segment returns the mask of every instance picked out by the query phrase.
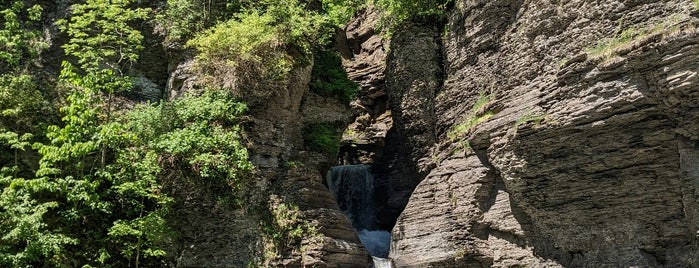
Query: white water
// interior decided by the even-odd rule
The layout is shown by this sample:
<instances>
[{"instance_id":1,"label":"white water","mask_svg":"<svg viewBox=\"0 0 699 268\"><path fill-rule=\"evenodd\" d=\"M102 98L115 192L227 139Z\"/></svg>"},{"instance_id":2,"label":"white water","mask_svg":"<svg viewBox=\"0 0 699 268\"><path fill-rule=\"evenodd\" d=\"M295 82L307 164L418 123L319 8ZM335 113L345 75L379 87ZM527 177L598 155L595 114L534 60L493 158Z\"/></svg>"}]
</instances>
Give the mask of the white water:
<instances>
[{"instance_id":1,"label":"white water","mask_svg":"<svg viewBox=\"0 0 699 268\"><path fill-rule=\"evenodd\" d=\"M386 258L381 258L373 256L372 257L374 265L374 268L393 268L393 264L391 260Z\"/></svg>"},{"instance_id":2,"label":"white water","mask_svg":"<svg viewBox=\"0 0 699 268\"><path fill-rule=\"evenodd\" d=\"M373 259L374 267L381 268L393 268L391 260L386 258L389 254L391 237L390 231L378 230L378 226L376 216L377 210L373 202L374 188L374 178L368 165L345 165L343 166L335 166L329 171L326 177L326 182L336 201L345 214L350 220L353 226L358 232L359 238Z\"/></svg>"},{"instance_id":3,"label":"white water","mask_svg":"<svg viewBox=\"0 0 699 268\"><path fill-rule=\"evenodd\" d=\"M370 230L376 229L376 223L375 210L372 200L374 189L373 175L369 171L369 165L345 165L343 166L336 166L331 169L326 177L327 184L337 203L352 223L353 227L357 230L365 229Z\"/></svg>"}]
</instances>

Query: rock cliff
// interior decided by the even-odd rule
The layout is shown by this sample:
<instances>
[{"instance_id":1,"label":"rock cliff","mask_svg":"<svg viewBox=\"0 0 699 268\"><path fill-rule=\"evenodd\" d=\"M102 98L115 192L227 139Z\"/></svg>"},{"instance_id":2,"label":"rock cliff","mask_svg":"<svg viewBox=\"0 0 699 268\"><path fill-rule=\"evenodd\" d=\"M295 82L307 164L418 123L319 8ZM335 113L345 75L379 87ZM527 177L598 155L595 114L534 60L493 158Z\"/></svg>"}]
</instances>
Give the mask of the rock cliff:
<instances>
[{"instance_id":1,"label":"rock cliff","mask_svg":"<svg viewBox=\"0 0 699 268\"><path fill-rule=\"evenodd\" d=\"M412 193L392 232L393 238L390 256L398 267L660 267L699 267L698 221L699 111L699 42L697 13L691 1L458 1L448 16L445 35L441 41L443 54L431 60L429 72L411 69L415 65L428 66L423 56L432 52L437 41L425 42L425 35L414 28L434 26L415 25L399 33L392 43L387 65L413 73L387 83L393 115L402 114L394 109L409 109L411 103L433 103L434 111L419 112L421 118L433 117L435 121L411 119L419 133L433 133L436 137L412 144L425 147L410 150L419 156L429 171ZM430 72L443 75L443 86L435 88L434 97L409 90L410 80ZM423 53L400 57L405 48ZM399 128L407 126L397 120L393 123Z\"/></svg>"},{"instance_id":2,"label":"rock cliff","mask_svg":"<svg viewBox=\"0 0 699 268\"><path fill-rule=\"evenodd\" d=\"M346 124L350 117L350 110L338 101L317 95L309 91L308 84L311 78L311 65L298 65L291 72L286 84L265 89L272 91L260 96L251 93L249 117L245 125L250 156L256 170L256 182L248 189L246 209L233 209L216 205L199 186L195 185L182 189L188 196L178 196L177 200L182 200L176 208L176 225L181 236L177 244L179 254L177 266L186 267L240 267L250 265L263 265L271 267L299 267L304 266L327 267L368 267L370 260L369 256L346 218L323 183L324 174L335 161L335 156L305 150L301 131L304 126L317 123ZM197 86L199 80L190 61L185 59L171 75L168 89L172 97ZM294 226L277 226L279 220L289 221L303 230L301 237L284 241L280 247L272 236L288 237ZM282 213L282 219L275 218L275 213Z\"/></svg>"},{"instance_id":3,"label":"rock cliff","mask_svg":"<svg viewBox=\"0 0 699 268\"><path fill-rule=\"evenodd\" d=\"M355 231L323 184L326 171L337 162L338 156L309 151L303 143L302 128L320 123L347 127L342 138L347 149L339 162L370 164L375 176L381 229L393 229L390 258L400 267L699 267L699 15L697 9L690 0L529 1L525 0L457 0L443 22L424 22L405 25L387 39L375 30L379 12L370 8L359 12L338 36L337 46L349 77L361 87L350 107L308 91L312 65L295 65L286 83L248 100L251 107L244 127L256 177L248 195L249 209L235 209L216 203L204 183L184 182L171 188L176 201L171 220L179 236L172 241L173 267L240 267L257 264L291 267L367 267L371 262ZM137 99L157 99L163 94L172 98L195 87L201 78L192 67L192 55L185 51L165 51L150 25L145 25L147 50L132 74L139 77ZM269 225L282 203L297 205L298 221L309 224L308 235L270 254ZM59 58L62 35L52 26L46 26L53 41L46 58ZM62 17L70 1L44 1L51 17ZM57 73L57 62L44 62L49 72ZM217 76L222 87L232 79ZM151 7L157 8L159 1L145 1Z\"/></svg>"},{"instance_id":4,"label":"rock cliff","mask_svg":"<svg viewBox=\"0 0 699 268\"><path fill-rule=\"evenodd\" d=\"M699 267L699 251L699 68L698 14L691 1L587 1L458 0L447 16L446 24L425 22L406 25L387 39L376 32L377 10L361 10L336 39L349 78L361 85L358 95L349 108L307 91L311 66L298 66L289 82L253 104L247 128L252 158L258 170L257 201L261 204L295 203L302 218L317 228L317 234L273 258L272 266L365 267L370 261L356 234L321 181L337 157L306 151L301 135L303 126L318 123L347 125L343 138L346 148L339 162L370 164L377 181L380 228L392 230L391 257L397 267ZM210 202L193 200L179 208L184 225L179 266L237 267L259 257L266 245L257 223L262 215L241 211L217 210ZM167 88L173 96L197 82L184 56L174 62ZM220 221L209 221L213 212Z\"/></svg>"}]
</instances>

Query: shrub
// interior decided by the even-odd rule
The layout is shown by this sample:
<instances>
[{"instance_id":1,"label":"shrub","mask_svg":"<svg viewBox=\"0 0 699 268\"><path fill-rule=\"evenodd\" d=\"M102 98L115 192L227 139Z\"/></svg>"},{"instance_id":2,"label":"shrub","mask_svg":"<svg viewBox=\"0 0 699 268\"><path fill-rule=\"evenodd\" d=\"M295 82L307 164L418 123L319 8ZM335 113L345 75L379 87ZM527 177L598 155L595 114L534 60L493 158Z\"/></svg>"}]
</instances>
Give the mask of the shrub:
<instances>
[{"instance_id":1,"label":"shrub","mask_svg":"<svg viewBox=\"0 0 699 268\"><path fill-rule=\"evenodd\" d=\"M167 0L165 8L155 16L155 20L157 23L156 27L158 31L165 35L165 44L168 46L180 47L197 33L216 24L217 23L228 19L241 9L243 1L235 0L212 0L208 1L194 0Z\"/></svg>"},{"instance_id":2,"label":"shrub","mask_svg":"<svg viewBox=\"0 0 699 268\"><path fill-rule=\"evenodd\" d=\"M262 98L269 95L276 85L283 85L286 78L293 65L293 59L286 51L279 28L275 25L276 18L270 14L262 14L254 12L240 15L237 19L232 19L219 24L189 41L186 46L197 49L196 63L201 72L209 75L208 85L223 86L231 89L239 96L247 100Z\"/></svg>"},{"instance_id":3,"label":"shrub","mask_svg":"<svg viewBox=\"0 0 699 268\"><path fill-rule=\"evenodd\" d=\"M6 4L0 4L0 16L4 22L0 31L0 61L9 66L13 67L21 64L23 59L34 58L44 49L48 46L42 36L41 31L31 29L31 25L39 22L41 18L42 7L39 4L25 9L24 1L17 1ZM27 14L21 14L24 9ZM26 20L19 19L26 16Z\"/></svg>"},{"instance_id":4,"label":"shrub","mask_svg":"<svg viewBox=\"0 0 699 268\"><path fill-rule=\"evenodd\" d=\"M336 156L339 152L341 137L341 131L330 123L318 123L316 124L311 124L303 129L303 135L304 143L308 149L319 152L328 153Z\"/></svg>"},{"instance_id":5,"label":"shrub","mask_svg":"<svg viewBox=\"0 0 699 268\"><path fill-rule=\"evenodd\" d=\"M393 29L411 20L434 20L435 18L440 19L445 13L448 7L452 2L454 0L375 0L376 6L383 12L379 23L381 27L388 29L389 33Z\"/></svg>"},{"instance_id":6,"label":"shrub","mask_svg":"<svg viewBox=\"0 0 699 268\"><path fill-rule=\"evenodd\" d=\"M336 98L345 103L349 103L352 98L356 95L358 89L358 85L352 81L348 79L347 74L341 64L341 59L338 53L333 51L322 50L315 53L315 61L312 72L312 79L309 85L311 91L323 96Z\"/></svg>"},{"instance_id":7,"label":"shrub","mask_svg":"<svg viewBox=\"0 0 699 268\"><path fill-rule=\"evenodd\" d=\"M142 105L128 114L125 120L126 127L138 137L138 144L151 149L164 159L168 159L162 167L172 173L181 171L195 181L199 180L215 186L212 190L217 198L227 199L235 204L240 204L241 191L251 174L252 166L248 159L248 151L243 145L238 120L246 110L245 105L236 101L229 92L218 90L206 90L200 95L191 93L170 103L162 103L157 106Z\"/></svg>"},{"instance_id":8,"label":"shrub","mask_svg":"<svg viewBox=\"0 0 699 268\"><path fill-rule=\"evenodd\" d=\"M209 79L203 83L210 86L230 88L247 101L261 99L271 94L279 86L286 86L286 80L293 66L308 64L314 47L327 45L339 24L347 21L356 8L339 1L327 0L321 2L323 8L313 9L311 4L296 0L283 1L275 0L267 0L248 4L231 19L221 22L187 42L187 46L197 50L196 62L200 72L207 74Z\"/></svg>"},{"instance_id":9,"label":"shrub","mask_svg":"<svg viewBox=\"0 0 699 268\"><path fill-rule=\"evenodd\" d=\"M39 61L39 53L48 46L42 36L41 31L37 30L41 17L42 7L38 5L26 8L24 2L20 1L9 2L0 4L0 131L7 129L17 132L38 132L44 125L38 121L47 119L50 106L35 84L35 79L28 70L31 70L30 65Z\"/></svg>"},{"instance_id":10,"label":"shrub","mask_svg":"<svg viewBox=\"0 0 699 268\"><path fill-rule=\"evenodd\" d=\"M0 75L0 128L6 128L15 131L32 132L39 131L41 123L36 121L40 121L39 115L48 113L47 109L48 103L36 87L32 77L28 75Z\"/></svg>"}]
</instances>

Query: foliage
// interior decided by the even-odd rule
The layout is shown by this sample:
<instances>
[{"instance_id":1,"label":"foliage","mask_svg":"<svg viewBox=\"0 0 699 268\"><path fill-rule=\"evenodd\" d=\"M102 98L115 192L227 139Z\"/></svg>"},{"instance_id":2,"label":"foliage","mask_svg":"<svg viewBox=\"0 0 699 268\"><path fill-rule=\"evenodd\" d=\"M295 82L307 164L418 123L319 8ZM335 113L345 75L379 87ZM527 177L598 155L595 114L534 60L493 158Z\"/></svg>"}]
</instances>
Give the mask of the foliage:
<instances>
[{"instance_id":1,"label":"foliage","mask_svg":"<svg viewBox=\"0 0 699 268\"><path fill-rule=\"evenodd\" d=\"M313 240L319 237L317 230L312 224L302 218L302 213L297 205L290 202L285 202L276 196L272 196L269 205L270 218L261 223L261 228L264 232L266 236L266 240L264 254L265 259L268 263L258 265L271 266L276 266L269 262L277 260L288 250L301 248L301 253L303 256L304 243L313 243Z\"/></svg>"},{"instance_id":2,"label":"foliage","mask_svg":"<svg viewBox=\"0 0 699 268\"><path fill-rule=\"evenodd\" d=\"M140 0L84 0L74 2L66 19L56 22L68 39L62 47L66 55L56 89L62 92L60 119L53 122L37 116L46 113L45 91L51 94L44 81L32 75L30 64L38 62L40 52L47 47L40 32L41 6L24 7L24 1L3 2L0 6L0 103L0 165L0 267L164 267L174 255L167 246L176 235L167 223L173 201L171 185L190 182L206 185L218 197L242 207L253 175L240 124L247 107L231 91L207 89L190 93L179 99L154 105L138 105L130 112L113 109L113 94L131 89L130 68L138 59L144 37L136 27L150 15L150 9L140 8ZM314 2L295 0L238 1L234 0L168 0L166 8L157 14L159 23L166 26L169 41L182 43L193 37L186 45L197 50L197 64L206 74L217 75L215 70L234 69L239 90L271 90L263 80L284 83L293 66L307 64L315 48L327 45L338 26L344 24L363 2L357 1L323 0ZM302 219L298 207L288 203L279 203L269 209L272 216L267 230L278 249L298 247L316 233L314 227ZM356 88L341 70L337 55L324 52L319 54L314 87L320 94L340 96L347 102ZM331 124L316 124L304 129L308 148L337 154L341 132ZM298 168L300 164L289 162L288 166Z\"/></svg>"},{"instance_id":3,"label":"foliage","mask_svg":"<svg viewBox=\"0 0 699 268\"><path fill-rule=\"evenodd\" d=\"M199 95L191 94L175 101L154 106L142 105L114 121L104 121L99 95L88 76L80 76L71 71L71 66L66 63L63 80L72 89L67 106L62 108L64 126L50 126L47 131L48 143L35 143L34 148L41 154L40 167L34 178L18 178L13 175L15 168L3 168L0 185L4 189L0 197L0 227L5 235L0 242L0 263L4 266L42 266L69 267L85 265L92 266L163 266L167 253L163 246L173 235L166 221L172 199L164 191L162 180L176 170L186 170L191 179L204 181L228 192L218 192L223 196L231 195L230 189L239 190L242 180L247 178L253 167L247 159L247 150L242 146L237 122L246 108L224 91L209 90ZM0 136L0 140L12 148L25 149L31 136L18 136L7 133ZM99 154L104 148L107 156Z\"/></svg>"},{"instance_id":4,"label":"foliage","mask_svg":"<svg viewBox=\"0 0 699 268\"><path fill-rule=\"evenodd\" d=\"M346 22L355 11L359 2L326 0L321 2L322 8L313 8L311 3L298 0L266 0L252 3L245 3L239 12L230 19L219 23L188 41L186 46L197 50L196 62L201 72L209 75L211 81L204 83L210 86L231 88L246 100L261 99L268 93L273 92L276 86L285 86L289 73L295 65L308 65L314 47L323 46L330 42L339 24ZM222 82L220 77L225 77Z\"/></svg>"},{"instance_id":5,"label":"foliage","mask_svg":"<svg viewBox=\"0 0 699 268\"><path fill-rule=\"evenodd\" d=\"M122 266L161 265L164 252L159 246L168 229L164 220L170 198L163 193L157 177L160 172L156 154L134 147L136 136L119 123L110 121L102 105L101 90L110 93L128 88L127 78L122 75L118 64L135 61L140 47L140 33L127 25L138 16L126 9L130 1L89 1L72 7L75 12L69 22L63 22L61 27L72 37L65 47L67 54L77 57L80 69L64 61L60 79L61 86L70 90L66 105L59 110L64 114L61 125L50 125L45 132L46 142L36 142L32 147L40 154L39 167L34 176L17 177L17 165L3 168L0 178L0 219L3 236L0 242L0 264L13 267L32 266L70 267L79 266ZM16 150L26 150L31 136L4 132L1 142ZM31 88L23 76L8 79L7 90Z\"/></svg>"},{"instance_id":6,"label":"foliage","mask_svg":"<svg viewBox=\"0 0 699 268\"><path fill-rule=\"evenodd\" d=\"M292 204L281 203L272 207L271 209L273 216L275 225L279 230L274 233L275 238L284 242L288 248L290 246L294 243L300 243L299 239L302 239L305 232L312 230L312 227L302 223L301 223L299 206Z\"/></svg>"},{"instance_id":7,"label":"foliage","mask_svg":"<svg viewBox=\"0 0 699 268\"><path fill-rule=\"evenodd\" d=\"M327 153L334 155L338 155L341 138L341 131L331 124L325 123L318 123L314 124L310 124L303 129L303 135L304 143L308 149L315 151Z\"/></svg>"},{"instance_id":8,"label":"foliage","mask_svg":"<svg viewBox=\"0 0 699 268\"><path fill-rule=\"evenodd\" d=\"M49 210L54 209L60 205L55 201L40 202L34 195L43 192L55 192L56 183L50 183L47 178L31 179L14 178L4 172L0 177L0 186L4 187L0 198L0 230L3 234L0 246L0 264L9 267L19 267L42 266L42 260L46 260L44 265L60 266L59 263L64 260L67 253L65 247L70 245L74 245L79 242L48 226L44 219Z\"/></svg>"},{"instance_id":9,"label":"foliage","mask_svg":"<svg viewBox=\"0 0 699 268\"><path fill-rule=\"evenodd\" d=\"M456 125L447 133L447 137L452 141L462 137L473 130L476 125L487 120L495 114L491 110L486 110L491 103L495 100L495 94L485 94L484 92L480 92L478 97L472 108L465 118L462 122Z\"/></svg>"},{"instance_id":10,"label":"foliage","mask_svg":"<svg viewBox=\"0 0 699 268\"><path fill-rule=\"evenodd\" d=\"M37 23L41 18L42 7L39 4L25 9L24 1L15 1L7 4L9 7L5 7L6 4L0 4L0 11L0 15L4 21L3 26L0 30L0 61L9 66L16 66L20 65L22 59L31 58L35 58L41 51L47 47L47 43L43 39L39 30L30 30L31 24ZM20 20L21 17L26 17L25 21ZM23 16L22 11L27 11Z\"/></svg>"},{"instance_id":11,"label":"foliage","mask_svg":"<svg viewBox=\"0 0 699 268\"><path fill-rule=\"evenodd\" d=\"M269 91L274 82L284 81L293 64L292 58L287 54L277 27L274 25L275 19L271 14L247 13L239 15L238 19L232 19L218 25L189 41L186 46L195 48L198 52L196 58L197 66L205 73L209 74L213 77L231 77L225 73L232 70L234 79L230 86L238 95L242 97L252 93Z\"/></svg>"},{"instance_id":12,"label":"foliage","mask_svg":"<svg viewBox=\"0 0 699 268\"><path fill-rule=\"evenodd\" d=\"M351 99L355 96L359 86L354 82L348 79L347 74L341 64L341 58L337 52L323 50L315 53L315 62L312 71L312 80L309 85L311 91L323 96L330 97L335 97L345 103L349 103Z\"/></svg>"},{"instance_id":13,"label":"foliage","mask_svg":"<svg viewBox=\"0 0 699 268\"><path fill-rule=\"evenodd\" d=\"M375 5L382 11L380 22L380 26L386 28L389 32L393 29L411 20L431 20L440 19L445 13L453 0L374 0Z\"/></svg>"},{"instance_id":14,"label":"foliage","mask_svg":"<svg viewBox=\"0 0 699 268\"><path fill-rule=\"evenodd\" d=\"M36 132L40 124L38 120L41 115L45 114L48 106L44 98L35 85L34 77L27 72L29 65L38 61L39 53L48 46L42 36L40 31L35 29L41 18L42 7L38 5L26 8L22 0L0 4L0 21L4 21L0 30L0 130L7 129L24 132Z\"/></svg>"},{"instance_id":15,"label":"foliage","mask_svg":"<svg viewBox=\"0 0 699 268\"><path fill-rule=\"evenodd\" d=\"M319 40L320 36L324 36L322 32L331 30L325 27L327 17L315 10L306 9L306 2L299 0L262 0L259 4L249 9L253 13L258 12L274 18L274 24L279 43L287 45L287 49L291 49L290 53L300 53L300 56L305 56L311 53L312 46L318 44L322 43L329 40Z\"/></svg>"},{"instance_id":16,"label":"foliage","mask_svg":"<svg viewBox=\"0 0 699 268\"><path fill-rule=\"evenodd\" d=\"M43 96L38 90L35 85L32 76L26 74L14 75L8 74L6 75L0 75L0 128L6 128L14 131L31 132L38 131L39 124L37 116L45 113L48 105Z\"/></svg>"},{"instance_id":17,"label":"foliage","mask_svg":"<svg viewBox=\"0 0 699 268\"><path fill-rule=\"evenodd\" d=\"M63 267L81 264L103 266L107 264L133 264L137 267L144 263L156 264L165 253L158 246L168 229L163 219L170 199L162 191L156 179L160 169L155 154L141 151L131 146L135 136L125 130L121 124L115 123L99 124L96 120L97 109L92 108L91 96L82 91L69 96L70 105L65 108L64 127L52 126L47 131L48 144L35 143L33 147L41 154L40 167L35 177L29 179L14 177L8 173L3 173L0 217L5 233L12 235L4 238L0 244L4 255L0 259L1 264L15 266L50 266ZM109 163L100 162L97 152L104 145L115 155L114 160ZM152 258L149 262L141 258ZM32 244L24 241L38 241Z\"/></svg>"},{"instance_id":18,"label":"foliage","mask_svg":"<svg viewBox=\"0 0 699 268\"><path fill-rule=\"evenodd\" d=\"M274 24L275 18L270 14L249 13L240 15L238 20L229 20L216 26L188 42L187 46L197 48L198 53L197 58L200 63L209 60L225 60L230 65L245 65L245 63L260 62L266 56L272 56L265 60L270 71L274 71L273 67L278 67L281 73L288 70L291 63L290 60L279 47L282 41ZM267 77L273 78L275 74L271 74Z\"/></svg>"},{"instance_id":19,"label":"foliage","mask_svg":"<svg viewBox=\"0 0 699 268\"><path fill-rule=\"evenodd\" d=\"M326 19L328 24L334 27L344 27L345 25L352 17L357 11L366 5L366 1L360 0L321 0L323 14Z\"/></svg>"},{"instance_id":20,"label":"foliage","mask_svg":"<svg viewBox=\"0 0 699 268\"><path fill-rule=\"evenodd\" d=\"M311 2L292 0L268 0L260 1L238 0L215 0L209 1L187 0L168 0L165 8L156 15L157 26L166 36L165 43L175 46L185 42L193 37L198 33L217 24L251 13L268 14L276 18L275 25L286 27L291 38L297 40L281 39L285 42L292 44L300 41L305 42L309 41L320 43L324 43L330 40L330 36L334 31L336 27L340 27L347 23L353 14L363 5L365 1L355 0L322 0L318 2ZM299 40L299 37L310 37L310 40ZM313 28L307 28L308 23L313 23ZM315 36L308 36L309 32ZM316 7L319 3L321 7Z\"/></svg>"},{"instance_id":21,"label":"foliage","mask_svg":"<svg viewBox=\"0 0 699 268\"><path fill-rule=\"evenodd\" d=\"M247 151L241 142L240 128L237 124L246 109L245 105L235 101L230 92L218 90L207 90L200 96L192 94L169 103L162 103L157 107L143 106L138 108L128 115L129 128L140 137L148 142L145 146L152 148L161 158L169 160L162 163L170 172L181 170L196 180L202 180L213 186L213 192L223 199L227 198L235 204L240 205L244 194L243 189L252 173L252 165L249 161Z\"/></svg>"},{"instance_id":22,"label":"foliage","mask_svg":"<svg viewBox=\"0 0 699 268\"><path fill-rule=\"evenodd\" d=\"M138 57L138 52L143 48L141 44L143 37L140 31L132 27L129 23L134 21L146 19L150 9L137 8L133 9L129 8L136 0L117 0L113 1L99 0L88 0L83 4L73 4L70 20L61 20L57 22L61 30L68 34L70 39L63 47L67 55L76 57L79 67L88 72L103 69L104 64L111 70L122 75L120 63L134 63Z\"/></svg>"},{"instance_id":23,"label":"foliage","mask_svg":"<svg viewBox=\"0 0 699 268\"><path fill-rule=\"evenodd\" d=\"M193 37L197 33L229 18L235 13L240 11L243 1L235 0L214 0L210 1L190 0L167 0L165 8L156 15L155 19L158 24L158 28L165 36L165 43L169 46L179 47L187 40Z\"/></svg>"}]
</instances>

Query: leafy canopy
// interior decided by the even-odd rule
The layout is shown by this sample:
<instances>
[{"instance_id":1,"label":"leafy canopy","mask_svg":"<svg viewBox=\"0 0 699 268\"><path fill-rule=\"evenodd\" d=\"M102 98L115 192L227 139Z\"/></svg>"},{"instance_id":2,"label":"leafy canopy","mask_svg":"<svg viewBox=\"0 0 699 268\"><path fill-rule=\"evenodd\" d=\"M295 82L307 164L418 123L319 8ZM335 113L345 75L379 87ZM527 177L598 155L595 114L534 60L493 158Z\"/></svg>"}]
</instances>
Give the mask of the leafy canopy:
<instances>
[{"instance_id":1,"label":"leafy canopy","mask_svg":"<svg viewBox=\"0 0 699 268\"><path fill-rule=\"evenodd\" d=\"M41 35L41 31L30 28L31 24L38 22L41 18L42 7L38 4L25 9L25 5L23 1L14 1L7 7L0 3L0 14L4 22L0 31L0 61L9 66L18 66L23 58L32 58L37 56L41 51L47 47L47 43L43 39ZM21 15L26 15L26 21L20 19ZM27 13L21 14L23 10ZM28 53L29 57L25 57Z\"/></svg>"},{"instance_id":2,"label":"leafy canopy","mask_svg":"<svg viewBox=\"0 0 699 268\"><path fill-rule=\"evenodd\" d=\"M70 39L63 47L67 55L76 57L80 67L86 71L91 71L102 69L104 64L114 71L121 70L119 64L135 62L138 57L138 52L143 48L141 44L143 37L139 31L128 24L133 21L147 19L149 9L141 8L128 8L136 1L132 0L88 0L83 4L73 4L70 20L61 20L57 22L61 30L67 33Z\"/></svg>"}]
</instances>

